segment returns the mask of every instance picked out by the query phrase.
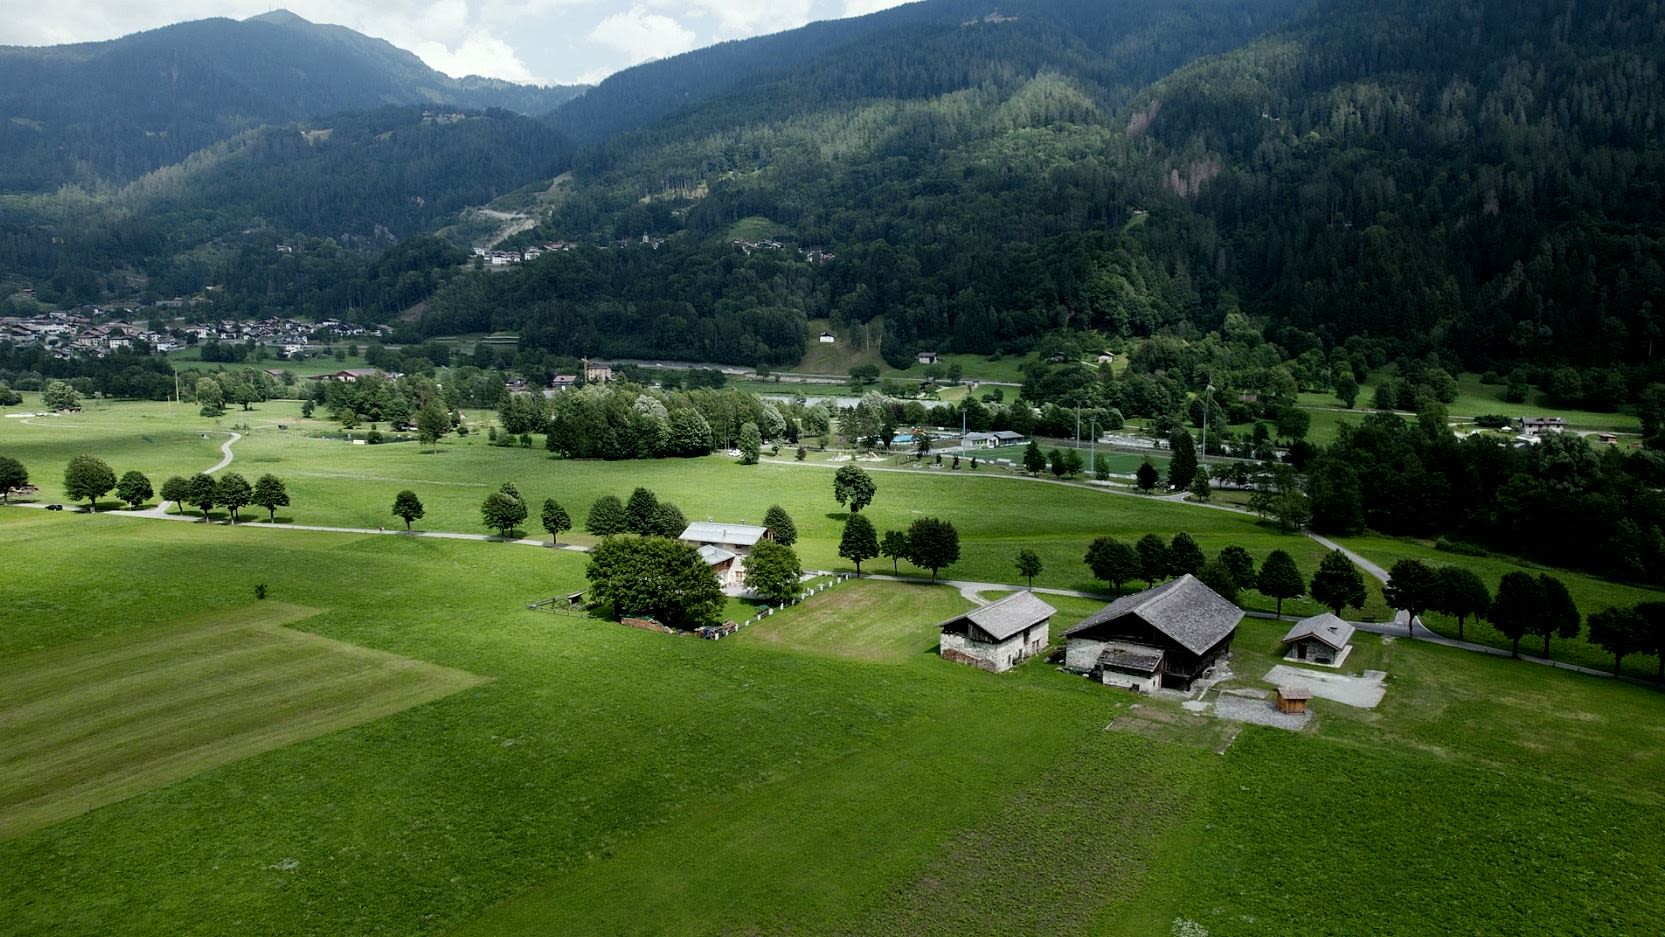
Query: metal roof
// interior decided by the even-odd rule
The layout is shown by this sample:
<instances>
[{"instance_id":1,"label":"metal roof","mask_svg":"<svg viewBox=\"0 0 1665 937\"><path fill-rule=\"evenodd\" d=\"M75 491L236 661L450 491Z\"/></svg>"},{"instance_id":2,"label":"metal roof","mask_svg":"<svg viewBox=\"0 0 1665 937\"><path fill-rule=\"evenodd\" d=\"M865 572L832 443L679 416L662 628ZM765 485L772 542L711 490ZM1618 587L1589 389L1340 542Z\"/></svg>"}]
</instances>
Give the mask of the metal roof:
<instances>
[{"instance_id":1,"label":"metal roof","mask_svg":"<svg viewBox=\"0 0 1665 937\"><path fill-rule=\"evenodd\" d=\"M1067 638L1127 615L1135 615L1192 653L1202 655L1232 633L1243 617L1242 610L1189 573L1150 589L1119 598L1066 632Z\"/></svg>"},{"instance_id":2,"label":"metal roof","mask_svg":"<svg viewBox=\"0 0 1665 937\"><path fill-rule=\"evenodd\" d=\"M1281 641L1286 644L1312 637L1337 651L1345 647L1355 632L1355 626L1329 612L1325 612L1301 620L1295 624Z\"/></svg>"},{"instance_id":3,"label":"metal roof","mask_svg":"<svg viewBox=\"0 0 1665 937\"><path fill-rule=\"evenodd\" d=\"M962 620L970 621L997 641L1003 641L1047 620L1056 613L1057 610L1028 591L1020 591L988 605L977 608L943 622L938 626L939 630Z\"/></svg>"},{"instance_id":4,"label":"metal roof","mask_svg":"<svg viewBox=\"0 0 1665 937\"><path fill-rule=\"evenodd\" d=\"M714 546L704 545L698 548L698 552L702 560L709 566L715 566L736 558L737 554Z\"/></svg>"},{"instance_id":5,"label":"metal roof","mask_svg":"<svg viewBox=\"0 0 1665 937\"><path fill-rule=\"evenodd\" d=\"M684 530L679 539L695 543L729 544L753 546L768 533L765 527L741 524L728 524L712 522L696 522L691 524Z\"/></svg>"}]
</instances>

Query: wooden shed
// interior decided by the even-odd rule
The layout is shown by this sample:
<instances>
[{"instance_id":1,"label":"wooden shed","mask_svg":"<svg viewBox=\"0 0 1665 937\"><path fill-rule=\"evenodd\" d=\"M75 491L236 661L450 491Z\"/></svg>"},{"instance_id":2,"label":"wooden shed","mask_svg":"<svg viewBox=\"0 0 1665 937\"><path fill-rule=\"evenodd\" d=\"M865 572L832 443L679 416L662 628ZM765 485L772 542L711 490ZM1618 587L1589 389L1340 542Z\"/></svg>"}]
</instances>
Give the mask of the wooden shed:
<instances>
[{"instance_id":1,"label":"wooden shed","mask_svg":"<svg viewBox=\"0 0 1665 937\"><path fill-rule=\"evenodd\" d=\"M1276 692L1276 705L1279 711L1288 714L1301 714L1306 713L1311 694L1309 689L1302 687L1279 687Z\"/></svg>"}]
</instances>

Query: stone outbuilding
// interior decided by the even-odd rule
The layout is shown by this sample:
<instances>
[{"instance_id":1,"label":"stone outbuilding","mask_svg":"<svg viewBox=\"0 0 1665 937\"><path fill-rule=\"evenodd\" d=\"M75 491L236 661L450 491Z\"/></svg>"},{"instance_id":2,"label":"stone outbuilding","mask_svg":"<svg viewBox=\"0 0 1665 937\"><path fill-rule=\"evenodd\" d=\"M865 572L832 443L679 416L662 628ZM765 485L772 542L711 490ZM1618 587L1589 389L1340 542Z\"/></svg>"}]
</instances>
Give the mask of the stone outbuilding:
<instances>
[{"instance_id":1,"label":"stone outbuilding","mask_svg":"<svg viewBox=\"0 0 1665 937\"><path fill-rule=\"evenodd\" d=\"M1117 686L1148 694L1160 687L1165 654L1162 650L1149 646L1125 642L1108 642L1100 655L1094 672L1099 682L1109 686Z\"/></svg>"},{"instance_id":2,"label":"stone outbuilding","mask_svg":"<svg viewBox=\"0 0 1665 937\"><path fill-rule=\"evenodd\" d=\"M1050 640L1050 620L1057 610L1030 592L1022 591L940 623L939 655L946 659L967 664L996 673L1005 671L1027 658L1044 652Z\"/></svg>"},{"instance_id":3,"label":"stone outbuilding","mask_svg":"<svg viewBox=\"0 0 1665 937\"><path fill-rule=\"evenodd\" d=\"M1351 650L1350 641L1356 630L1354 626L1332 613L1327 612L1299 620L1282 639L1287 660L1334 666L1339 666Z\"/></svg>"},{"instance_id":4,"label":"stone outbuilding","mask_svg":"<svg viewBox=\"0 0 1665 937\"><path fill-rule=\"evenodd\" d=\"M1112 685L1164 687L1186 690L1227 652L1244 612L1189 573L1174 580L1118 599L1066 632L1065 670L1092 675ZM1142 671L1123 673L1136 658L1129 650L1142 651L1138 666L1145 666L1152 652L1160 652L1160 659L1154 663L1156 682ZM1106 650L1116 650L1110 659L1110 672L1107 677L1104 667Z\"/></svg>"}]
</instances>

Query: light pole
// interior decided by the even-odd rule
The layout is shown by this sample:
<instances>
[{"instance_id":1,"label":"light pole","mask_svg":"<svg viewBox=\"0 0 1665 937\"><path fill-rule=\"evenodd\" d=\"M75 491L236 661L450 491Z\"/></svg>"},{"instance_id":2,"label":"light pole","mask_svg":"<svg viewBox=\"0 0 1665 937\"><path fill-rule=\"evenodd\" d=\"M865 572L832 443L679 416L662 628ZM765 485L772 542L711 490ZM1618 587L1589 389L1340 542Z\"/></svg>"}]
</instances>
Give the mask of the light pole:
<instances>
[{"instance_id":1,"label":"light pole","mask_svg":"<svg viewBox=\"0 0 1665 937\"><path fill-rule=\"evenodd\" d=\"M1211 378L1205 389L1205 406L1202 430L1202 446L1201 461L1206 463L1207 455L1208 421L1213 388Z\"/></svg>"}]
</instances>

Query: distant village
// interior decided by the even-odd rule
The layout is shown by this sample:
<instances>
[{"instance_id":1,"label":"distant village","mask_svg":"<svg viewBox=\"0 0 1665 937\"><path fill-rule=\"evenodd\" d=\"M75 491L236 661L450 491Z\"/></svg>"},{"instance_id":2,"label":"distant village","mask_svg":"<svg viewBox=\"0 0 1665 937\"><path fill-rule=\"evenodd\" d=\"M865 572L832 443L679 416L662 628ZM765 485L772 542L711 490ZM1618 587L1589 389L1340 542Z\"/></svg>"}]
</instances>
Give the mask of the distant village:
<instances>
[{"instance_id":1,"label":"distant village","mask_svg":"<svg viewBox=\"0 0 1665 937\"><path fill-rule=\"evenodd\" d=\"M501 267L533 261L546 254L571 251L579 247L578 243L567 241L554 241L519 249L496 249L480 246L473 247L473 254L484 266ZM623 249L642 247L657 250L666 243L666 238L645 233L635 238L622 238L600 246L604 249L612 248ZM760 240L735 239L730 242L730 246L749 256L755 252L784 250L787 246L779 241L770 239ZM819 248L799 248L799 253L809 264L826 264L837 258L835 253Z\"/></svg>"},{"instance_id":2,"label":"distant village","mask_svg":"<svg viewBox=\"0 0 1665 937\"><path fill-rule=\"evenodd\" d=\"M250 321L230 320L172 325L157 329L158 311L185 308L189 301L169 300L145 309L88 307L23 316L0 317L0 342L18 346L41 345L59 360L82 356L100 357L134 347L137 342L152 352L165 354L191 344L214 342L233 344L252 342L272 349L289 358L304 356L310 347L349 337L379 338L388 334L387 326L363 326L334 319L312 323L286 318L270 318Z\"/></svg>"}]
</instances>

